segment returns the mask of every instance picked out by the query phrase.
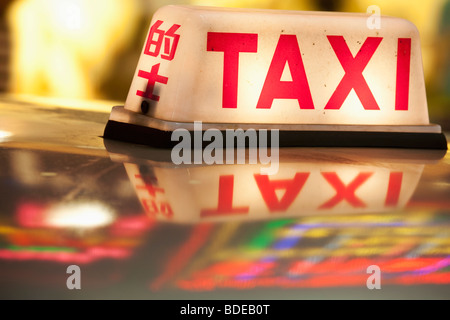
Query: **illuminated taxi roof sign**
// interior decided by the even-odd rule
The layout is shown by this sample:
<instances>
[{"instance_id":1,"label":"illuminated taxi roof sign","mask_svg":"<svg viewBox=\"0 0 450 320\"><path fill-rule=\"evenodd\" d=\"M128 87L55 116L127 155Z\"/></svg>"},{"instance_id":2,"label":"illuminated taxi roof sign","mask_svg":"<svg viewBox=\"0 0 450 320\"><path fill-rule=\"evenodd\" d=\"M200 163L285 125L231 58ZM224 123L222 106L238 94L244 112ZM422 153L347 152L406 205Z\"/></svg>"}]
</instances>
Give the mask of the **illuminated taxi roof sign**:
<instances>
[{"instance_id":1,"label":"illuminated taxi roof sign","mask_svg":"<svg viewBox=\"0 0 450 320\"><path fill-rule=\"evenodd\" d=\"M160 9L153 17L124 107L113 107L104 137L159 146L171 146L170 133L178 128L194 131L194 121L203 121L202 129L280 129L280 146L351 146L404 147L446 149L447 143L439 125L429 123L419 35L415 26L407 20L383 16L380 29L367 28L367 14L232 9L184 6L167 6Z\"/></svg>"}]
</instances>

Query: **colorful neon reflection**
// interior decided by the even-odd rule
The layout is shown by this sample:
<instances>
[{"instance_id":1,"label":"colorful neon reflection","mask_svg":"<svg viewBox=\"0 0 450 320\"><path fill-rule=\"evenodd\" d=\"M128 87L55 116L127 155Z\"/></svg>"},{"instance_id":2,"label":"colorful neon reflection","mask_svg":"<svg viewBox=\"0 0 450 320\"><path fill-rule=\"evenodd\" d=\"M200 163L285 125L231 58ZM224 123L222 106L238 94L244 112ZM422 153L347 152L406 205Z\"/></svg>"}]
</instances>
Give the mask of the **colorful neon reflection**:
<instances>
[{"instance_id":1,"label":"colorful neon reflection","mask_svg":"<svg viewBox=\"0 0 450 320\"><path fill-rule=\"evenodd\" d=\"M399 214L328 217L317 217L277 220L251 227L239 225L224 225L211 232L211 236L205 239L204 249L185 268L188 272L177 276L173 284L181 289L192 291L205 291L223 289L286 288L350 287L357 286L364 287L368 278L367 267L371 265L377 265L381 268L383 285L450 284L450 218L444 215L424 213L416 210L407 216ZM156 289L154 283L151 288Z\"/></svg>"},{"instance_id":2,"label":"colorful neon reflection","mask_svg":"<svg viewBox=\"0 0 450 320\"><path fill-rule=\"evenodd\" d=\"M105 208L95 204L84 203L80 205L68 204L66 207L63 203L56 206L46 206L42 204L24 202L19 205L16 214L17 226L0 226L0 236L7 243L0 248L0 259L15 260L30 260L53 261L61 263L74 263L85 264L107 258L123 260L129 258L135 247L141 244L141 239L147 232L153 228L154 224L147 216L142 214L104 217ZM86 211L96 216L96 209L100 208L98 219L88 220L84 209L88 207L92 210ZM53 218L56 209L62 219L55 222ZM67 210L69 214L68 219L65 219ZM75 208L82 211L71 211Z\"/></svg>"}]
</instances>

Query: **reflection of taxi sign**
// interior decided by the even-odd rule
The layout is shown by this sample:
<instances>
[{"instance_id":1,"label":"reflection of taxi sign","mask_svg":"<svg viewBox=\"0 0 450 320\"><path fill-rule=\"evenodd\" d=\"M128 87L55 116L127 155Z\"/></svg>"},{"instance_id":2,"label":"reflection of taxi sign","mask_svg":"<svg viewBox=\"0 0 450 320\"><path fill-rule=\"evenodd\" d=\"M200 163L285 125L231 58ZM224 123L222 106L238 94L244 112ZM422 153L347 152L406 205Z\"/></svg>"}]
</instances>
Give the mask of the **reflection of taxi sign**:
<instances>
[{"instance_id":1,"label":"reflection of taxi sign","mask_svg":"<svg viewBox=\"0 0 450 320\"><path fill-rule=\"evenodd\" d=\"M164 146L172 145L170 133L180 127L193 131L193 121L203 121L203 129L280 129L280 146L374 146L432 148L444 149L448 147L439 125L429 124L427 104L418 31L413 24L403 19L383 17L380 29L367 28L368 15L361 14L231 9L182 6L168 6L162 8L154 15L124 107L113 107L104 137L146 144Z\"/></svg>"},{"instance_id":2,"label":"reflection of taxi sign","mask_svg":"<svg viewBox=\"0 0 450 320\"><path fill-rule=\"evenodd\" d=\"M314 217L391 212L399 212L409 204L421 177L425 165L435 163L446 153L442 150L418 150L394 149L389 152L385 149L290 148L280 150L279 169L274 175L261 174L262 163L234 165L209 165L205 163L198 165L174 165L170 159L171 150L161 150L129 145L118 142L107 140L105 146L112 161L123 164L129 179L144 210L151 219L176 223L188 223L230 221L250 221L289 218L304 216Z\"/></svg>"}]
</instances>

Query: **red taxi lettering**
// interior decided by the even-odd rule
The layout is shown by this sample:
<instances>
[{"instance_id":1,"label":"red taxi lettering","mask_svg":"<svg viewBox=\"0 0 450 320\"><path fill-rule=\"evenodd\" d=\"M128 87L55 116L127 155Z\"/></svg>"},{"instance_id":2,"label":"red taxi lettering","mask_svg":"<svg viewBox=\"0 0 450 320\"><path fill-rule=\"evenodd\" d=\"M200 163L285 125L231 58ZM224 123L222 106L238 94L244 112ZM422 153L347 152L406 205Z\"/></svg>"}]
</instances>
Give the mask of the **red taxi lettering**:
<instances>
[{"instance_id":1,"label":"red taxi lettering","mask_svg":"<svg viewBox=\"0 0 450 320\"><path fill-rule=\"evenodd\" d=\"M402 182L403 174L402 172L391 172L390 175L389 179L388 188L385 201L385 206L396 206L398 203L401 187Z\"/></svg>"},{"instance_id":2,"label":"red taxi lettering","mask_svg":"<svg viewBox=\"0 0 450 320\"><path fill-rule=\"evenodd\" d=\"M373 173L371 172L361 172L346 186L341 180L335 172L322 172L322 175L336 191L336 195L332 198L323 204L318 208L323 209L328 209L332 208L345 199L352 207L365 207L365 203L356 196L355 192L360 186L366 182Z\"/></svg>"},{"instance_id":3,"label":"red taxi lettering","mask_svg":"<svg viewBox=\"0 0 450 320\"><path fill-rule=\"evenodd\" d=\"M369 61L375 52L382 39L381 37L368 37L354 58L348 47L343 36L327 36L328 39L338 59L345 71L345 74L341 81L328 102L325 107L325 109L340 109L351 90L353 89L359 98L365 110L379 110L379 107L362 74Z\"/></svg>"},{"instance_id":4,"label":"red taxi lettering","mask_svg":"<svg viewBox=\"0 0 450 320\"><path fill-rule=\"evenodd\" d=\"M411 38L398 38L397 63L396 88L395 105L395 110L408 110L408 106L410 71L411 45Z\"/></svg>"},{"instance_id":5,"label":"red taxi lettering","mask_svg":"<svg viewBox=\"0 0 450 320\"><path fill-rule=\"evenodd\" d=\"M207 37L207 51L215 51L224 52L223 84L222 108L237 108L238 79L239 61L239 53L244 52L253 53L257 52L257 44L258 34L241 33L226 33L208 32Z\"/></svg>"},{"instance_id":6,"label":"red taxi lettering","mask_svg":"<svg viewBox=\"0 0 450 320\"><path fill-rule=\"evenodd\" d=\"M270 212L279 211L283 211L287 210L292 203L296 198L302 189L305 183L308 178L310 173L296 173L293 179L269 180L268 175L255 174L254 177L263 198ZM285 193L279 201L275 192L275 190L285 190Z\"/></svg>"},{"instance_id":7,"label":"red taxi lettering","mask_svg":"<svg viewBox=\"0 0 450 320\"><path fill-rule=\"evenodd\" d=\"M256 107L258 109L270 109L274 99L294 99L298 101L300 109L315 109L298 42L297 35L280 35ZM343 77L323 109L339 110L353 88L365 110L381 110L363 75L364 70L381 43L383 37L367 37L357 54L353 56L343 36L331 35L327 38L336 56L345 72ZM239 52L257 53L258 34L246 33L231 33L207 32L207 51L218 51L224 53L223 74L222 108L237 108L238 81L239 67ZM395 110L408 110L408 103L410 72L411 46L411 38L399 38L398 42L395 105ZM282 81L281 78L286 65L291 73L292 81Z\"/></svg>"},{"instance_id":8,"label":"red taxi lettering","mask_svg":"<svg viewBox=\"0 0 450 320\"><path fill-rule=\"evenodd\" d=\"M314 109L314 106L304 67L296 35L281 35L280 37L263 86L256 108L267 109L271 108L274 99L297 99L301 109ZM292 79L292 81L280 81L286 65L288 65Z\"/></svg>"},{"instance_id":9,"label":"red taxi lettering","mask_svg":"<svg viewBox=\"0 0 450 320\"><path fill-rule=\"evenodd\" d=\"M207 217L220 215L247 214L249 211L249 207L233 207L232 200L233 202L234 186L234 175L228 175L224 176L220 176L219 181L219 187L218 204L217 208L213 209L205 209L201 210L201 217Z\"/></svg>"},{"instance_id":10,"label":"red taxi lettering","mask_svg":"<svg viewBox=\"0 0 450 320\"><path fill-rule=\"evenodd\" d=\"M293 178L289 179L276 179L270 180L268 175L262 174L254 174L255 183L270 213L287 211L298 197L310 176L311 172L297 172ZM340 203L344 201L354 208L361 208L366 207L364 201L355 194L357 190L367 182L374 172L359 172L349 183L345 184L338 175L337 172L320 172L324 179L322 181L332 187L336 193L333 197L328 200L318 207L318 209L332 209ZM248 206L233 207L234 183L234 175L224 175L219 177L218 204L216 208L202 209L200 213L201 218L217 216L240 214L248 214L250 207ZM403 172L390 172L386 195L384 199L384 203L385 207L392 206L397 206L399 201L403 177ZM156 213L161 212L164 208L159 208L156 204L148 203L145 208L151 213ZM277 193L278 190L284 191L281 197ZM319 193L321 189L320 185L317 190ZM147 207L150 205L154 207Z\"/></svg>"}]
</instances>

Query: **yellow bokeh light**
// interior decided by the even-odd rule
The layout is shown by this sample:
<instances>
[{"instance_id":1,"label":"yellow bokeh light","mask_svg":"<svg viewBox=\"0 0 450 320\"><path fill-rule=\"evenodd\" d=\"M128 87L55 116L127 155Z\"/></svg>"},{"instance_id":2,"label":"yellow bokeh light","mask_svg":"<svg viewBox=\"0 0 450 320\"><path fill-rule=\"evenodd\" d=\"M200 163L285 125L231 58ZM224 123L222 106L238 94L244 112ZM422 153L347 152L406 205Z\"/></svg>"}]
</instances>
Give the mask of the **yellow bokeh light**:
<instances>
[{"instance_id":1,"label":"yellow bokeh light","mask_svg":"<svg viewBox=\"0 0 450 320\"><path fill-rule=\"evenodd\" d=\"M93 1L83 0L21 0L12 4L9 13L9 18L12 36L11 92L77 98L98 98L98 91L96 86L103 75L111 68L116 54L129 43L137 29L137 23L135 18L139 15L139 8L134 1L106 0Z\"/></svg>"},{"instance_id":2,"label":"yellow bokeh light","mask_svg":"<svg viewBox=\"0 0 450 320\"><path fill-rule=\"evenodd\" d=\"M92 99L106 98L115 88L101 89L102 84L111 80L117 81L125 94L136 60L124 61L119 54L125 50L132 50L132 43L144 34L156 9L168 4L187 4L209 6L293 10L334 10L353 12L365 12L371 4L379 7L382 15L405 18L413 22L420 30L425 77L427 83L435 82L442 63L444 53L436 49L439 42L439 23L442 19L442 12L447 0L424 1L414 0L354 0L334 2L321 2L310 0L288 0L284 1L264 0L178 0L171 2L160 0L145 1L137 0L99 0L95 1L83 0L17 0L11 2L8 12L8 17L12 48L9 85L11 92L45 96ZM131 70L126 78L123 74L124 69ZM123 70L117 73L113 70Z\"/></svg>"}]
</instances>

